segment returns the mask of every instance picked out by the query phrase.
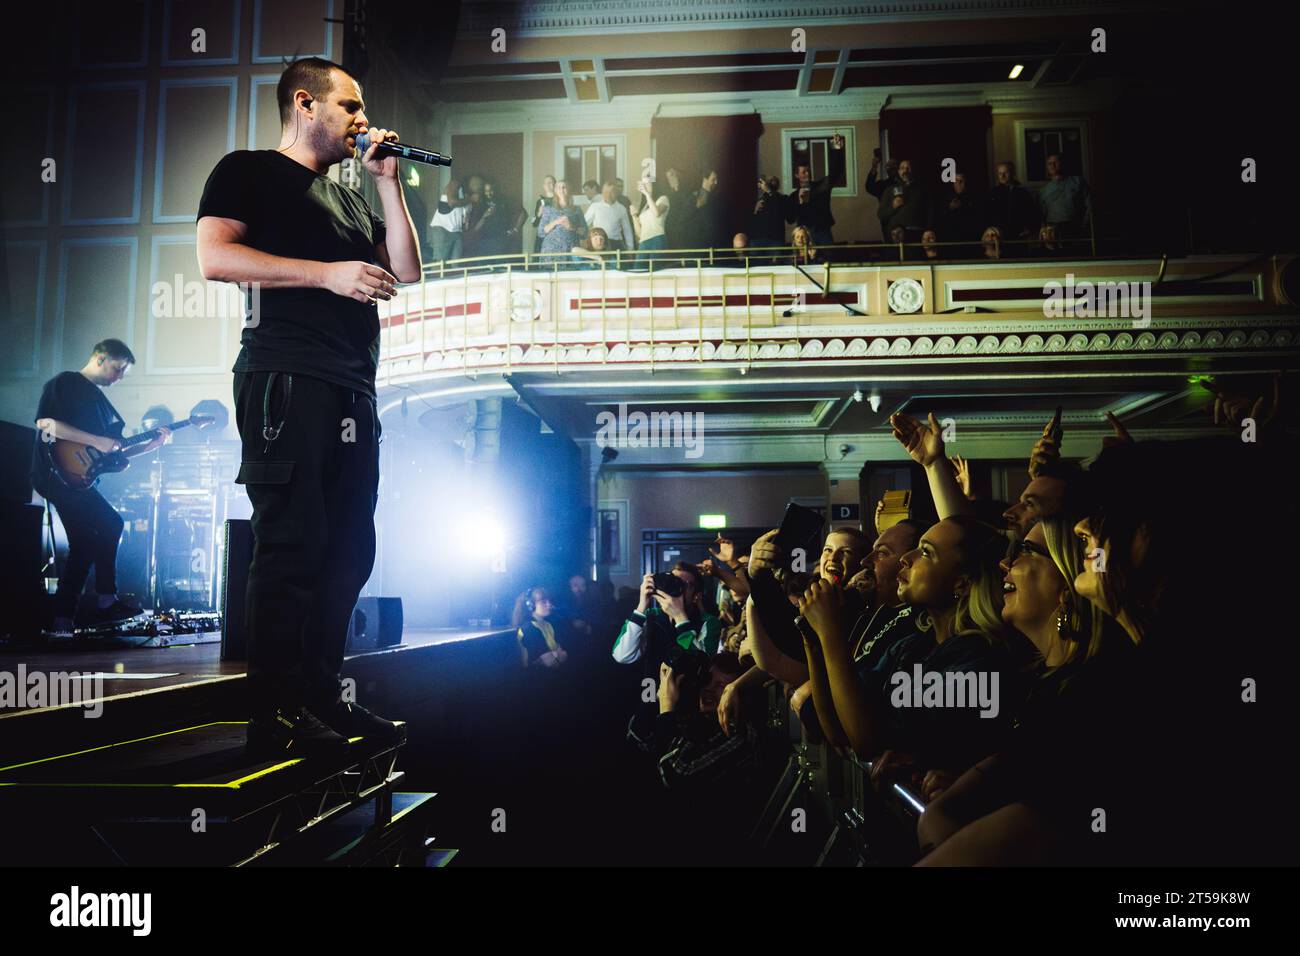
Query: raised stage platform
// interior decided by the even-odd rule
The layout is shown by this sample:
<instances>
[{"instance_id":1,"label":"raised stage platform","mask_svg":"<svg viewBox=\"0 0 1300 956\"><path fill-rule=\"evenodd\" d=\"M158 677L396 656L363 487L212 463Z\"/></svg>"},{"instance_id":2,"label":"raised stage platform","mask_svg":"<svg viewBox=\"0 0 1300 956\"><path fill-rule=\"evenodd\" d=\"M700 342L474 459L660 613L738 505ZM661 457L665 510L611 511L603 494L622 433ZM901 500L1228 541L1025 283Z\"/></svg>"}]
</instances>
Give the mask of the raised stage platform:
<instances>
[{"instance_id":1,"label":"raised stage platform","mask_svg":"<svg viewBox=\"0 0 1300 956\"><path fill-rule=\"evenodd\" d=\"M95 675L94 691L75 704L11 707L0 714L0 863L97 862L107 865L163 864L230 865L261 863L444 865L456 851L434 846L429 836L434 790L396 790L405 775L396 768L401 747L369 747L358 737L348 758L328 767L307 760L251 761L242 752L247 713L244 663L221 661L219 644L176 645L163 648L98 648L84 642L53 648L0 651L0 675L64 674ZM512 630L406 629L398 646L350 654L342 674L355 682L356 702L385 715L419 714L420 732L431 737L470 713L476 696L518 668Z\"/></svg>"}]
</instances>

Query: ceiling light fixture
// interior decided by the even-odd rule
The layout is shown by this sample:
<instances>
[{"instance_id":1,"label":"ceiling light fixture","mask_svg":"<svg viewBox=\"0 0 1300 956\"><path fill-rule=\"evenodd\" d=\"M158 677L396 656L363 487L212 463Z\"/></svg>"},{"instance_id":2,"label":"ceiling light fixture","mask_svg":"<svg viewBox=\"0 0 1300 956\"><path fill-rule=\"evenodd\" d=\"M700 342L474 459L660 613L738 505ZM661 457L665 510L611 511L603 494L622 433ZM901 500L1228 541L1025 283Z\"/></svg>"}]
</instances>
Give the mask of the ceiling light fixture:
<instances>
[{"instance_id":1,"label":"ceiling light fixture","mask_svg":"<svg viewBox=\"0 0 1300 956\"><path fill-rule=\"evenodd\" d=\"M1012 69L1009 75L1009 79L1017 79L1022 73L1024 68L1023 64L1015 64Z\"/></svg>"}]
</instances>

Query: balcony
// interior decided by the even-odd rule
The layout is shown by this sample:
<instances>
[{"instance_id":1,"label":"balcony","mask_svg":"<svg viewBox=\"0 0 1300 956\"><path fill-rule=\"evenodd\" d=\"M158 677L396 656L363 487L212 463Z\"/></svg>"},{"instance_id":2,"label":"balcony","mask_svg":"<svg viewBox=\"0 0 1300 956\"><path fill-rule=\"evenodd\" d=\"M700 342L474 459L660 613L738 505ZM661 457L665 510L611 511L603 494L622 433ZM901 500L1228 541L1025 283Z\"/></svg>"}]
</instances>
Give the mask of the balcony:
<instances>
[{"instance_id":1,"label":"balcony","mask_svg":"<svg viewBox=\"0 0 1300 956\"><path fill-rule=\"evenodd\" d=\"M531 255L460 261L427 267L421 282L403 286L394 300L381 304L379 387L442 382L523 372L563 374L608 371L814 369L850 366L885 374L893 365L945 375L1028 365L1053 374L1099 362L1140 369L1283 369L1294 362L1300 317L1281 289L1287 257L1201 256L1179 259L925 260L919 248L877 245L834 246L837 262L805 266L772 263L773 253L788 257L789 250L749 250L753 257L735 260L730 249L671 252L671 260L637 261L635 253L609 254L599 261L547 261ZM1090 301L1088 288L1112 293Z\"/></svg>"}]
</instances>

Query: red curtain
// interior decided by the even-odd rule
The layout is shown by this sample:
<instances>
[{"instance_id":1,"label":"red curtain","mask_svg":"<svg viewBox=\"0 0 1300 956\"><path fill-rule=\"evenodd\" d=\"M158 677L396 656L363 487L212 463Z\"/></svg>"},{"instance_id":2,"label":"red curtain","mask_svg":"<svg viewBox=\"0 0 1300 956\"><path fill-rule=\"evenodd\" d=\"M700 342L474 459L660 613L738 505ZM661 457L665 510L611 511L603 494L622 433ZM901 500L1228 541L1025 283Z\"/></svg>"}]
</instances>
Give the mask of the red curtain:
<instances>
[{"instance_id":1,"label":"red curtain","mask_svg":"<svg viewBox=\"0 0 1300 956\"><path fill-rule=\"evenodd\" d=\"M653 118L651 134L655 144L657 183L666 184L665 173L671 166L679 170L683 189L689 193L699 189L703 174L711 167L717 170L719 181L717 189L722 206L722 221L731 233L744 230L757 193L758 139L763 130L760 115L752 114L677 118ZM639 168L639 158L630 156L629 171ZM634 185L629 182L629 193L634 192Z\"/></svg>"}]
</instances>

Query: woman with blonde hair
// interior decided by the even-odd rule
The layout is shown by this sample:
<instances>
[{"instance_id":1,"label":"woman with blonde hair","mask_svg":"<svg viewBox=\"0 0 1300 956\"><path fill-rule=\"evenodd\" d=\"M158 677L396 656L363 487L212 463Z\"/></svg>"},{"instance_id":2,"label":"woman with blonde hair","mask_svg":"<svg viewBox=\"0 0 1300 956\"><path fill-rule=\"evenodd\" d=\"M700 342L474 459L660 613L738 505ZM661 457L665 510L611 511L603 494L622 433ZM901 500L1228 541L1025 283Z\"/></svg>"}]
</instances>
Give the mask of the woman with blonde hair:
<instances>
[{"instance_id":1,"label":"woman with blonde hair","mask_svg":"<svg viewBox=\"0 0 1300 956\"><path fill-rule=\"evenodd\" d=\"M887 750L906 752L919 768L960 772L1000 747L1023 688L1010 636L1002 621L1001 573L998 564L1006 551L1006 540L997 528L960 514L936 523L921 538L916 548L902 556L898 579L898 597L914 608L919 632L897 641L875 664L859 672L846 642L822 639L821 635L835 633L834 619L843 612L843 589L824 581L811 584L799 608L818 638L815 643L805 633L805 646L818 715L832 744L851 746L860 759L876 760ZM916 706L918 679L933 689L937 672L942 688L966 687L966 698ZM982 708L971 698L976 692L974 685L983 686L986 697Z\"/></svg>"},{"instance_id":2,"label":"woman with blonde hair","mask_svg":"<svg viewBox=\"0 0 1300 956\"><path fill-rule=\"evenodd\" d=\"M814 243L811 231L805 226L800 225L795 227L792 236L792 246L794 247L793 264L800 265L820 264L825 262L825 256L818 251Z\"/></svg>"},{"instance_id":3,"label":"woman with blonde hair","mask_svg":"<svg viewBox=\"0 0 1300 956\"><path fill-rule=\"evenodd\" d=\"M995 226L990 226L984 230L981 238L982 254L984 258L993 259L1002 259L1002 251L1001 247L1002 239L1001 230Z\"/></svg>"}]
</instances>

